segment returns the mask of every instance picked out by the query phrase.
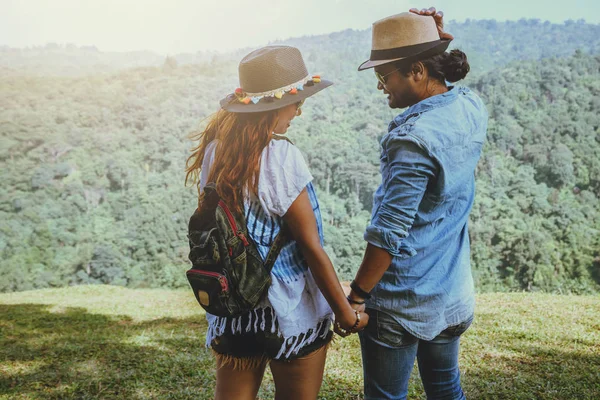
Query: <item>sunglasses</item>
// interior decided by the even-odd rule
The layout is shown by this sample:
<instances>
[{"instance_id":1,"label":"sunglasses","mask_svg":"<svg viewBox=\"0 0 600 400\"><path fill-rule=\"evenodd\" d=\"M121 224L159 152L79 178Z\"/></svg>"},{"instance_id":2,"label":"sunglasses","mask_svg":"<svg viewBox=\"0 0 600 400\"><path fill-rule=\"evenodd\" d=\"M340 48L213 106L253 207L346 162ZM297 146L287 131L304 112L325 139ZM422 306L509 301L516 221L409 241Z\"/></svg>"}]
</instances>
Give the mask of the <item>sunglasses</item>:
<instances>
[{"instance_id":1,"label":"sunglasses","mask_svg":"<svg viewBox=\"0 0 600 400\"><path fill-rule=\"evenodd\" d=\"M382 75L378 72L374 70L375 75L378 81L384 86L386 85L386 77L391 74L399 70L400 69L396 69L384 75Z\"/></svg>"}]
</instances>

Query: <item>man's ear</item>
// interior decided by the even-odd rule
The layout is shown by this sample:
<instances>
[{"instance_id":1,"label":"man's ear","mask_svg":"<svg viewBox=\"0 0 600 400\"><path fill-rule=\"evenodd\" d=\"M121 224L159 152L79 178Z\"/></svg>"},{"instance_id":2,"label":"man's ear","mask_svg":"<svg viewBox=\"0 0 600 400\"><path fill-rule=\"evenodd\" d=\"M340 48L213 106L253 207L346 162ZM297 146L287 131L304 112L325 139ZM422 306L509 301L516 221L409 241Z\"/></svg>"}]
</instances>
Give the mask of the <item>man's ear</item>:
<instances>
[{"instance_id":1,"label":"man's ear","mask_svg":"<svg viewBox=\"0 0 600 400\"><path fill-rule=\"evenodd\" d=\"M420 81L424 78L426 73L425 68L422 62L419 61L412 64L411 69L411 75L416 82Z\"/></svg>"}]
</instances>

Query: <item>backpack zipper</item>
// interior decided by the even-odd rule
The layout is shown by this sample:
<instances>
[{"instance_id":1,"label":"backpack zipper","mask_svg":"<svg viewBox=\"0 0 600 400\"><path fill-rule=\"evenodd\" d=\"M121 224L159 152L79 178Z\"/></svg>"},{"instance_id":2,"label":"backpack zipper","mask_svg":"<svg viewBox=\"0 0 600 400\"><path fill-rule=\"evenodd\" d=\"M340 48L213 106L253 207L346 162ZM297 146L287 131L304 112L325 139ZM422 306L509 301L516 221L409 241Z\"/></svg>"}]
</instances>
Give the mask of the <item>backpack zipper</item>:
<instances>
[{"instance_id":1,"label":"backpack zipper","mask_svg":"<svg viewBox=\"0 0 600 400\"><path fill-rule=\"evenodd\" d=\"M247 239L244 234L238 231L236 223L234 218L229 209L226 205L221 199L218 204L219 207L225 212L230 225L232 229L235 233L238 238L243 242L244 246L249 246L249 243Z\"/></svg>"},{"instance_id":2,"label":"backpack zipper","mask_svg":"<svg viewBox=\"0 0 600 400\"><path fill-rule=\"evenodd\" d=\"M217 278L221 286L222 290L222 291L227 292L229 291L228 287L228 283L226 277L223 275L215 272L199 270L191 270L187 273L202 275Z\"/></svg>"}]
</instances>

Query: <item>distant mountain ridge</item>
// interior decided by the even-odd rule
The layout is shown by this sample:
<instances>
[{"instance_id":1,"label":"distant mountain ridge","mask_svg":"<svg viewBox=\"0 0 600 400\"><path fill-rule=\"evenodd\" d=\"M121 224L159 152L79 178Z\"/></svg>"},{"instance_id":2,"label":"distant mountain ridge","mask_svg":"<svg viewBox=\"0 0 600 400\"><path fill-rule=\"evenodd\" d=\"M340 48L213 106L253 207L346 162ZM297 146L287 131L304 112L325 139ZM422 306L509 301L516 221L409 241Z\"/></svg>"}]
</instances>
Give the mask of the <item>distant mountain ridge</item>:
<instances>
[{"instance_id":1,"label":"distant mountain ridge","mask_svg":"<svg viewBox=\"0 0 600 400\"><path fill-rule=\"evenodd\" d=\"M484 72L514 60L534 60L556 56L560 57L572 55L576 49L591 54L600 54L600 24L589 24L582 20L575 21L569 20L562 24L556 24L535 19L522 19L518 21L499 22L495 20L467 20L461 23L450 21L446 29L456 37L450 48L460 48L469 55L477 66L473 72ZM162 66L166 57L151 51L119 52L101 52L94 46L76 46L72 44L60 45L53 42L46 45L22 49L0 46L0 76L29 74L59 76L73 76L112 72L123 69L150 66ZM322 35L297 37L275 42L295 45L308 54L315 54L314 58L324 54L337 54L349 68L368 57L370 45L370 30L348 30ZM180 64L207 64L226 61L236 62L250 49L246 48L224 53L205 51L169 55Z\"/></svg>"}]
</instances>

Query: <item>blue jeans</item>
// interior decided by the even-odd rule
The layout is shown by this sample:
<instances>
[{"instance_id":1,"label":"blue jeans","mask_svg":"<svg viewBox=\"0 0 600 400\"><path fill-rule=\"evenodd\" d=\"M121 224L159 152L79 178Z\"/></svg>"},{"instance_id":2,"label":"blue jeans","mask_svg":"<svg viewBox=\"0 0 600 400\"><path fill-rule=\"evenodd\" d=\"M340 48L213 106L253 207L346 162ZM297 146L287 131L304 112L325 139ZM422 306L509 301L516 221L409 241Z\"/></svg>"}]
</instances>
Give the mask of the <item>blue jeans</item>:
<instances>
[{"instance_id":1,"label":"blue jeans","mask_svg":"<svg viewBox=\"0 0 600 400\"><path fill-rule=\"evenodd\" d=\"M431 341L420 340L409 333L388 314L370 309L366 309L370 317L368 326L360 333L364 376L364 392L366 400L377 399L406 399L408 392L408 384L416 357L422 382L428 399L466 399L461 387L458 359L460 335L465 332L472 322L473 317L458 325L447 328Z\"/></svg>"}]
</instances>

